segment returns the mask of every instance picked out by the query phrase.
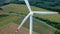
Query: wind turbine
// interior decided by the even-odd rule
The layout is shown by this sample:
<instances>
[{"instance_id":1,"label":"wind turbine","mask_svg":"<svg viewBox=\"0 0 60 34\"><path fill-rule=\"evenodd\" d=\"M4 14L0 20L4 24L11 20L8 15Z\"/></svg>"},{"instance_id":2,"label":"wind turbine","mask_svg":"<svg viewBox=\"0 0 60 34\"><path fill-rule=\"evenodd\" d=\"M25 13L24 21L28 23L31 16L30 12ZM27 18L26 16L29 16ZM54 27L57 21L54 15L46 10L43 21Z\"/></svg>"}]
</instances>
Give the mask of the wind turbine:
<instances>
[{"instance_id":1,"label":"wind turbine","mask_svg":"<svg viewBox=\"0 0 60 34\"><path fill-rule=\"evenodd\" d=\"M28 1L29 0L24 0L26 4L29 11L29 14L26 16L18 27L16 31L13 33L16 34L18 31L22 26L28 18L29 16L30 18L30 33L28 34L32 34L33 30L32 32L33 28L33 16L34 12L36 14L60 14L60 12L48 12L42 11L44 12L40 11L32 11L30 7L30 5Z\"/></svg>"}]
</instances>

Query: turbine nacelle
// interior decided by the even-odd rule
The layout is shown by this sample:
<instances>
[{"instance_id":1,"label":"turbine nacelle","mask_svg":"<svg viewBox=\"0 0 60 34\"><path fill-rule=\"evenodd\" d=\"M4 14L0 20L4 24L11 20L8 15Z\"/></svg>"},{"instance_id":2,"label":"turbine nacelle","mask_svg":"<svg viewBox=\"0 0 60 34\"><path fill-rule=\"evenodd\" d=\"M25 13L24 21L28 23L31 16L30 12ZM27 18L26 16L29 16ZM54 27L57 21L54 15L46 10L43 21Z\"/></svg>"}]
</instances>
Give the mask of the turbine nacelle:
<instances>
[{"instance_id":1,"label":"turbine nacelle","mask_svg":"<svg viewBox=\"0 0 60 34\"><path fill-rule=\"evenodd\" d=\"M33 15L33 12L30 12L30 15Z\"/></svg>"}]
</instances>

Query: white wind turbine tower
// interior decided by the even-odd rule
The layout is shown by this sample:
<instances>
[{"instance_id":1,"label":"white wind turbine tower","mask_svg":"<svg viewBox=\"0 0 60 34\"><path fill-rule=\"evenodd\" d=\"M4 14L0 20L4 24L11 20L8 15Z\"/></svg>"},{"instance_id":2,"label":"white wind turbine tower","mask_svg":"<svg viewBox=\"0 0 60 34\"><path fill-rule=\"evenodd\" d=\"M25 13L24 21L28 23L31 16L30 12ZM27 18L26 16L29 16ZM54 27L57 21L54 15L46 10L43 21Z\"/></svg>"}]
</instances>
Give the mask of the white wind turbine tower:
<instances>
[{"instance_id":1,"label":"white wind turbine tower","mask_svg":"<svg viewBox=\"0 0 60 34\"><path fill-rule=\"evenodd\" d=\"M32 34L33 30L32 32L33 28L33 16L34 12L36 14L60 14L60 12L48 12L42 11L44 12L40 11L32 11L29 4L28 0L24 0L30 13L25 17L17 29L14 33L15 34L18 32L18 31L22 26L28 18L29 16L30 18L30 33L28 34ZM46 25L50 27L52 26L50 26L46 24ZM52 28L53 28L54 27L52 27Z\"/></svg>"}]
</instances>

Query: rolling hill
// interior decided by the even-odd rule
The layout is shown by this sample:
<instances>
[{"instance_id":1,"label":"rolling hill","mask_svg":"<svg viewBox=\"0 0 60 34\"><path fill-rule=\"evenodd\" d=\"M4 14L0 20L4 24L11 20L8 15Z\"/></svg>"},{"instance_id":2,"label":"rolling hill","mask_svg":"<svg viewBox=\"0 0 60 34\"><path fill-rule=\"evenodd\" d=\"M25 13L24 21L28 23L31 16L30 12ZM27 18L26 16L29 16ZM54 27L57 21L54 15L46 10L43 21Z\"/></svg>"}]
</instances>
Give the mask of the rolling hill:
<instances>
[{"instance_id":1,"label":"rolling hill","mask_svg":"<svg viewBox=\"0 0 60 34\"><path fill-rule=\"evenodd\" d=\"M8 12L6 13L13 12L23 14L27 15L28 14L28 10L26 6L27 5L24 5L20 4L22 5L16 4L10 4L8 5L0 7L3 8L3 12ZM41 33L42 34L54 34L55 32L56 31L38 22L34 20L34 31L40 34ZM1 27L9 23L15 23L19 24L23 19L25 17L21 16L20 17L18 16L12 16L11 15L1 18L0 19L0 25ZM58 15L36 15L36 14L33 16L37 17L49 20L55 22L59 22L60 24L59 18L60 16ZM50 11L48 10L42 9L34 6L31 6L32 10L37 11ZM24 24L24 28L25 27L29 28L28 24L29 26L29 18L26 24ZM36 8L37 8L37 9L36 10ZM53 19L52 20L52 18L53 18ZM56 19L56 20L55 21L55 19ZM48 32L49 33L47 33L47 32Z\"/></svg>"}]
</instances>

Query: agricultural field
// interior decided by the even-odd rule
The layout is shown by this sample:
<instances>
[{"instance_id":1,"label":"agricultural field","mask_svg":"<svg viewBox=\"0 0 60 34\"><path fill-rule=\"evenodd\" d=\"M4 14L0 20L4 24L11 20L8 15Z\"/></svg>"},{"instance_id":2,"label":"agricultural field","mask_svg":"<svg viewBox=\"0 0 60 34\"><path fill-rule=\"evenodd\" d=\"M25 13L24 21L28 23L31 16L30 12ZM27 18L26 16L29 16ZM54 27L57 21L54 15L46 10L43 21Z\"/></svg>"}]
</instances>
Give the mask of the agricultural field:
<instances>
[{"instance_id":1,"label":"agricultural field","mask_svg":"<svg viewBox=\"0 0 60 34\"><path fill-rule=\"evenodd\" d=\"M29 11L26 6L26 5L19 4L21 5L17 4L11 4L4 6L0 7L1 8L3 8L2 12L9 13L10 12L19 13L25 15L26 15L30 12L27 11ZM34 22L33 21L34 25L33 26L34 32L37 32L39 34L55 34L55 30L46 26L43 24L35 20L33 20ZM2 27L10 23L15 23L19 25L23 19L25 17L21 16L17 16L10 15L0 18L0 27ZM34 17L38 17L41 18L55 22L60 23L60 18L59 20L60 16L60 15L44 15L34 14ZM32 10L35 11L50 11L48 10L42 9L34 6L31 6ZM29 29L29 18L27 21L23 26L24 27L28 29Z\"/></svg>"}]
</instances>

